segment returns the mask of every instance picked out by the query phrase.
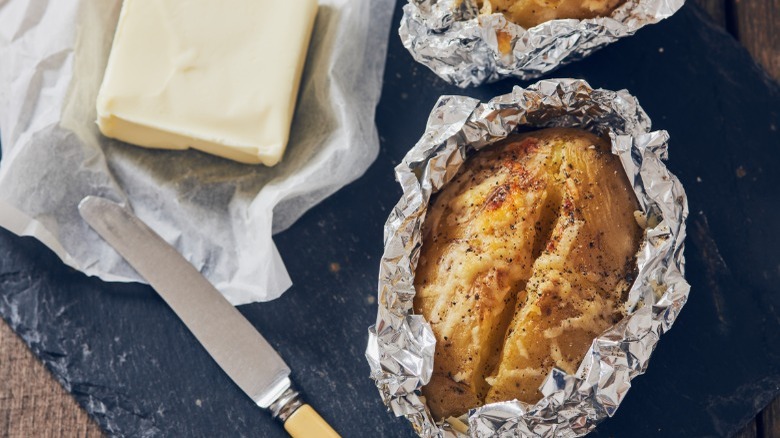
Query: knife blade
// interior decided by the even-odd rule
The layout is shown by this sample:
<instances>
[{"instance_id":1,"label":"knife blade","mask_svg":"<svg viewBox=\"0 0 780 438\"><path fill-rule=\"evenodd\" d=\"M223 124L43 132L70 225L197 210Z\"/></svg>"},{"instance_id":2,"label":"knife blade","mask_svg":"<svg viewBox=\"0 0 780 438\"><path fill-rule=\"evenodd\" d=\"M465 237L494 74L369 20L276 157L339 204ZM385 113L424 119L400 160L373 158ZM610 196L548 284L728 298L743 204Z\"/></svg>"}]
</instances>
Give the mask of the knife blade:
<instances>
[{"instance_id":1,"label":"knife blade","mask_svg":"<svg viewBox=\"0 0 780 438\"><path fill-rule=\"evenodd\" d=\"M227 375L261 408L269 409L272 415L283 422L287 431L294 437L336 437L340 436L309 406L303 403L298 392L294 390L289 377L291 370L278 353L238 310L225 299L202 274L170 245L137 217L118 204L104 198L88 196L78 206L82 218L107 242L155 289Z\"/></svg>"}]
</instances>

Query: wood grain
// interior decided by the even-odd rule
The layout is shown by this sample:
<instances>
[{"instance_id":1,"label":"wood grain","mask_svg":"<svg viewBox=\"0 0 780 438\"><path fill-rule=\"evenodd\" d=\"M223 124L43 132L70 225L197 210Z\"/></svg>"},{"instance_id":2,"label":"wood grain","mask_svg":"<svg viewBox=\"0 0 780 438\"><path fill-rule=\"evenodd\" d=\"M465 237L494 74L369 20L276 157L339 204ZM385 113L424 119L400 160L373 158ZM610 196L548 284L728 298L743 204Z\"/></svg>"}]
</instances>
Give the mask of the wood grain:
<instances>
[{"instance_id":1,"label":"wood grain","mask_svg":"<svg viewBox=\"0 0 780 438\"><path fill-rule=\"evenodd\" d=\"M10 329L4 321L0 321L0 437L97 437L103 435L99 428L56 381L16 335ZM723 26L744 44L756 60L776 79L780 79L780 0L693 0L710 14L715 22ZM758 419L751 422L737 436L741 438L780 438L780 398L778 398L759 415Z\"/></svg>"},{"instance_id":2,"label":"wood grain","mask_svg":"<svg viewBox=\"0 0 780 438\"><path fill-rule=\"evenodd\" d=\"M728 0L733 2L733 21L736 25L735 36L748 50L753 56L767 71L774 79L780 79L780 0Z\"/></svg>"},{"instance_id":3,"label":"wood grain","mask_svg":"<svg viewBox=\"0 0 780 438\"><path fill-rule=\"evenodd\" d=\"M780 438L780 398L776 398L767 408L763 410L760 416L760 421L757 422L761 425L759 432L759 436L766 438Z\"/></svg>"},{"instance_id":4,"label":"wood grain","mask_svg":"<svg viewBox=\"0 0 780 438\"><path fill-rule=\"evenodd\" d=\"M735 435L735 438L757 438L759 437L758 433L757 424L756 420L753 420L741 431Z\"/></svg>"}]
</instances>

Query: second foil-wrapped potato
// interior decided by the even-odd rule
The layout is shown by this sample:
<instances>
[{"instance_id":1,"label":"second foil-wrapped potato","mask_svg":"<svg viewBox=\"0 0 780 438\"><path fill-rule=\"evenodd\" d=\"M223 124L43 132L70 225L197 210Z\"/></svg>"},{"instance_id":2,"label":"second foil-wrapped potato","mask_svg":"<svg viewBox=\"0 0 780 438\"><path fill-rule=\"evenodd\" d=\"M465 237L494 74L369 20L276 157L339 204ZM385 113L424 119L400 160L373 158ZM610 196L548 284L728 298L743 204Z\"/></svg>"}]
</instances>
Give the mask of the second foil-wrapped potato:
<instances>
[{"instance_id":1,"label":"second foil-wrapped potato","mask_svg":"<svg viewBox=\"0 0 780 438\"><path fill-rule=\"evenodd\" d=\"M475 154L431 202L423 229L423 243L415 278L415 310L430 323L437 340L432 379L422 391L435 418L460 415L481 404L516 399L534 404L541 398L539 387L554 366L574 374L593 339L623 317L623 304L634 275L641 231L633 215L638 208L635 195L607 141L582 130L554 128L510 137Z\"/></svg>"},{"instance_id":2,"label":"second foil-wrapped potato","mask_svg":"<svg viewBox=\"0 0 780 438\"><path fill-rule=\"evenodd\" d=\"M462 87L476 86L509 77L527 80L539 77L561 66L588 56L601 47L634 34L644 26L656 23L671 16L684 4L685 0L407 0L399 30L401 41L417 62L426 66L447 82Z\"/></svg>"}]
</instances>

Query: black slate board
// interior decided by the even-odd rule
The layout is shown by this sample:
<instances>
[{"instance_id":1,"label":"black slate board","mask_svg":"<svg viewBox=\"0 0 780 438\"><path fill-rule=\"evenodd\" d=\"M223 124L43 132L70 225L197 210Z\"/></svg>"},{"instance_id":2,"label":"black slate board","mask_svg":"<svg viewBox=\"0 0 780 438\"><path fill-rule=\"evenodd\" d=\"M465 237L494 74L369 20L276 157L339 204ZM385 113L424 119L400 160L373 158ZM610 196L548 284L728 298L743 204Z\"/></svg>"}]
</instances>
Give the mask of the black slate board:
<instances>
[{"instance_id":1,"label":"black slate board","mask_svg":"<svg viewBox=\"0 0 780 438\"><path fill-rule=\"evenodd\" d=\"M686 6L673 17L606 48L587 59L553 73L557 77L582 77L596 87L631 90L652 118L656 129L667 129L672 137L669 166L685 184L690 200L687 277L693 286L690 299L673 330L659 344L646 375L639 377L614 418L602 424L593 436L672 437L732 435L780 392L780 281L778 188L780 184L780 90L733 39L710 24L694 6ZM107 284L67 268L39 242L0 230L0 314L109 434L121 436L286 436L280 427L254 405L226 378L150 287L134 284ZM440 94L467 94L484 99L507 92L518 82L508 81L464 91L444 84L425 68L414 63L392 31L383 94L376 116L382 143L380 155L366 175L307 213L295 226L274 238L296 285L275 302L242 306L240 310L286 358L308 400L346 437L413 436L406 420L394 418L381 404L363 356L368 326L374 322L377 266L382 249L382 224L401 193L391 171L422 132L428 113ZM392 26L397 30L401 1Z\"/></svg>"}]
</instances>

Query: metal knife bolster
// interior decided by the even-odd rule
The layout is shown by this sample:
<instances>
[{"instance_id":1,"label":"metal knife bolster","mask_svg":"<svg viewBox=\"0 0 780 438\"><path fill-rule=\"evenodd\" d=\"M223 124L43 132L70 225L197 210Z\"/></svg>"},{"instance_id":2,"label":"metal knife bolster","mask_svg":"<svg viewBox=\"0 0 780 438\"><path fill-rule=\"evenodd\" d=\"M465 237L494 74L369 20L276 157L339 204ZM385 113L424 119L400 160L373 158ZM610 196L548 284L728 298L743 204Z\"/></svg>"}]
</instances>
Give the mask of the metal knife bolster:
<instances>
[{"instance_id":1,"label":"metal knife bolster","mask_svg":"<svg viewBox=\"0 0 780 438\"><path fill-rule=\"evenodd\" d=\"M289 392L295 392L292 387L292 383L289 377L284 376L276 385L274 385L268 388L258 397L254 397L253 400L259 407L266 409L271 409L271 406L280 401L281 401L283 395Z\"/></svg>"},{"instance_id":2,"label":"metal knife bolster","mask_svg":"<svg viewBox=\"0 0 780 438\"><path fill-rule=\"evenodd\" d=\"M290 385L268 406L268 408L272 416L284 422L300 407L304 404L298 392ZM259 403L257 404L264 407ZM288 384L290 383L288 378Z\"/></svg>"}]
</instances>

